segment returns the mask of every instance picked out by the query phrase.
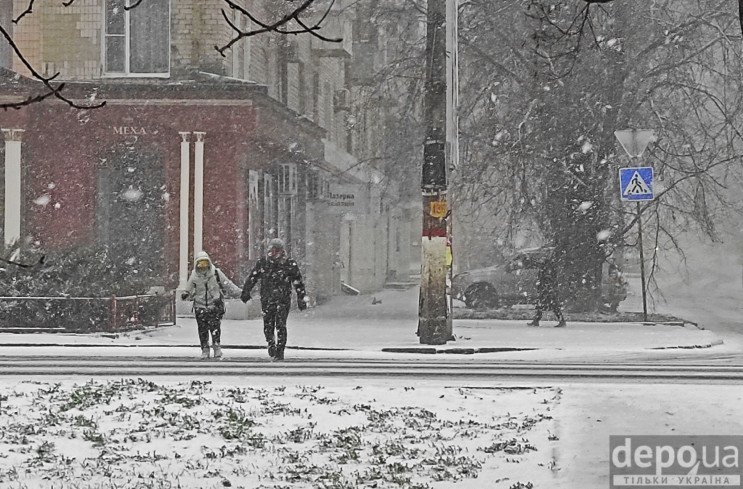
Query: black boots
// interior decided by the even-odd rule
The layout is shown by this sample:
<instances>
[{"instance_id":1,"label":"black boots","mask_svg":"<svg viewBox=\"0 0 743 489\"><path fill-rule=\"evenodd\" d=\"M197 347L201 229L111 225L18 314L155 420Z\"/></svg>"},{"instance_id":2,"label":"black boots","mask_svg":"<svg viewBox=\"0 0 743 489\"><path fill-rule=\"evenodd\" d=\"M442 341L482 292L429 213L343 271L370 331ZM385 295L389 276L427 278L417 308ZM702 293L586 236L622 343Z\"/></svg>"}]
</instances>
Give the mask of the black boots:
<instances>
[{"instance_id":1,"label":"black boots","mask_svg":"<svg viewBox=\"0 0 743 489\"><path fill-rule=\"evenodd\" d=\"M284 360L284 349L285 349L284 345L279 345L277 346L272 343L268 344L268 353L271 358L275 360Z\"/></svg>"}]
</instances>

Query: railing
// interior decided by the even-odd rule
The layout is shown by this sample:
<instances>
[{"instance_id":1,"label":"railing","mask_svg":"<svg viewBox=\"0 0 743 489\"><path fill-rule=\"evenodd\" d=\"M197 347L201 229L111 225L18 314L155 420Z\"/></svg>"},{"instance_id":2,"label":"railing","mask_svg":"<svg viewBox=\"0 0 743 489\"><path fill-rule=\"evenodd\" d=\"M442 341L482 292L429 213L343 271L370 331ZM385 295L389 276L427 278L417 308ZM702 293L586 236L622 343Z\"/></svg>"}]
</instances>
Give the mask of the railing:
<instances>
[{"instance_id":1,"label":"railing","mask_svg":"<svg viewBox=\"0 0 743 489\"><path fill-rule=\"evenodd\" d=\"M0 331L27 330L77 332L117 332L154 326L175 325L175 293L162 295L142 295L104 298L96 297L0 297Z\"/></svg>"}]
</instances>

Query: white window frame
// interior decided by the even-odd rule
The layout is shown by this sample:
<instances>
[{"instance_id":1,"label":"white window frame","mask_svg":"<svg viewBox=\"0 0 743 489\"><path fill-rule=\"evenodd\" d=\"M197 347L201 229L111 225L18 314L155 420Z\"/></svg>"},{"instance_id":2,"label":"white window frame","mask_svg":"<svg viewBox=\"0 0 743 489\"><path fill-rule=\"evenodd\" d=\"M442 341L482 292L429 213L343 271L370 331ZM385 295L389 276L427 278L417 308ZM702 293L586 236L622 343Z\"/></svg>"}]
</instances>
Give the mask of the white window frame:
<instances>
[{"instance_id":1,"label":"white window frame","mask_svg":"<svg viewBox=\"0 0 743 489\"><path fill-rule=\"evenodd\" d=\"M263 173L263 233L266 244L270 238L278 236L278 223L275 222L275 203L273 189L273 177L267 173ZM273 229L274 233L270 233Z\"/></svg>"},{"instance_id":2,"label":"white window frame","mask_svg":"<svg viewBox=\"0 0 743 489\"><path fill-rule=\"evenodd\" d=\"M294 163L282 163L279 165L278 184L278 193L282 196L293 196L297 194L297 165Z\"/></svg>"},{"instance_id":3,"label":"white window frame","mask_svg":"<svg viewBox=\"0 0 743 489\"><path fill-rule=\"evenodd\" d=\"M284 239L291 252L292 238L292 234L295 227L295 220L296 198L292 195L281 195L278 200L277 217L277 225L278 237Z\"/></svg>"},{"instance_id":4,"label":"white window frame","mask_svg":"<svg viewBox=\"0 0 743 489\"><path fill-rule=\"evenodd\" d=\"M256 170L248 170L248 259L253 260L257 259L260 255L261 251L258 241L258 236L260 236L263 223L259 221L260 211L259 213L260 184L260 173Z\"/></svg>"},{"instance_id":5,"label":"white window frame","mask_svg":"<svg viewBox=\"0 0 743 489\"><path fill-rule=\"evenodd\" d=\"M157 73L130 73L131 44L130 24L130 10L125 10L124 14L125 18L124 23L125 32L123 36L125 40L124 44L125 50L124 58L125 70L122 72L107 71L106 67L107 61L106 42L109 35L107 32L107 4L108 0L103 0L102 5L101 53L101 70L103 77L119 78L123 77L142 78L169 78L171 61L170 57L171 31L171 27L170 23L172 11L171 0L168 0L168 8L167 19L168 31L167 62L168 68L167 72ZM124 0L127 7L133 4L138 0Z\"/></svg>"}]
</instances>

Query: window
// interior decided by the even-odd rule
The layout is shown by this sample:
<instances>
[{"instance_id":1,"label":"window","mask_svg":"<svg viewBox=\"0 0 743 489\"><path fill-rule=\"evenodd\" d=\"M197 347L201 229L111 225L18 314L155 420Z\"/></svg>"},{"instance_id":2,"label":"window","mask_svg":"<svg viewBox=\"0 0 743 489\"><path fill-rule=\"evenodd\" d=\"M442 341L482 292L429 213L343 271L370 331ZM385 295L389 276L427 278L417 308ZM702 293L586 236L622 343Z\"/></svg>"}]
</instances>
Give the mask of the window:
<instances>
[{"instance_id":1,"label":"window","mask_svg":"<svg viewBox=\"0 0 743 489\"><path fill-rule=\"evenodd\" d=\"M291 253L292 249L293 233L295 226L294 210L296 205L294 196L281 196L278 201L278 236L285 240L287 251Z\"/></svg>"},{"instance_id":2,"label":"window","mask_svg":"<svg viewBox=\"0 0 743 489\"><path fill-rule=\"evenodd\" d=\"M149 0L137 4L135 0L106 0L105 22L104 65L105 72L109 74L140 75L167 75L169 71L169 0ZM133 9L127 10L128 5L137 5Z\"/></svg>"},{"instance_id":3,"label":"window","mask_svg":"<svg viewBox=\"0 0 743 489\"><path fill-rule=\"evenodd\" d=\"M312 169L307 172L307 199L311 201L322 200L326 197L327 193L328 182L326 174L322 170L316 169Z\"/></svg>"},{"instance_id":4,"label":"window","mask_svg":"<svg viewBox=\"0 0 743 489\"><path fill-rule=\"evenodd\" d=\"M275 210L276 206L274 195L274 189L273 179L269 174L264 174L263 198L264 238L266 242L273 237L277 237L276 230Z\"/></svg>"},{"instance_id":5,"label":"window","mask_svg":"<svg viewBox=\"0 0 743 489\"><path fill-rule=\"evenodd\" d=\"M0 2L0 24L11 36L13 35L12 12L13 7L12 2ZM3 39L0 43L0 68L5 68L12 69L12 53L9 44Z\"/></svg>"},{"instance_id":6,"label":"window","mask_svg":"<svg viewBox=\"0 0 743 489\"><path fill-rule=\"evenodd\" d=\"M262 224L260 220L260 208L259 204L260 194L259 188L260 174L257 170L249 170L248 173L248 257L252 261L258 258L261 252L260 239Z\"/></svg>"},{"instance_id":7,"label":"window","mask_svg":"<svg viewBox=\"0 0 743 489\"><path fill-rule=\"evenodd\" d=\"M279 166L278 190L280 195L297 195L297 189L296 164L292 163L284 163Z\"/></svg>"}]
</instances>

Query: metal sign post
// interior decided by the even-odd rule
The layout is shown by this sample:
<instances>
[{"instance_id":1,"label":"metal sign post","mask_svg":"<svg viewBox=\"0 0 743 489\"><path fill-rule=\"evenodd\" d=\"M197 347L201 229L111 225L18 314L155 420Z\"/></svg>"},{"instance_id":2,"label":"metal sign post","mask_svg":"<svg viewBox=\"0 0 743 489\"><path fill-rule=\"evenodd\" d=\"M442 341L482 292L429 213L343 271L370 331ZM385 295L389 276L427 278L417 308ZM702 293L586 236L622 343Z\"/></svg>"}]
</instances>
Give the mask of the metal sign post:
<instances>
[{"instance_id":1,"label":"metal sign post","mask_svg":"<svg viewBox=\"0 0 743 489\"><path fill-rule=\"evenodd\" d=\"M646 286L643 243L642 238L641 201L650 201L654 199L653 184L653 167L648 167L619 168L620 197L622 201L635 201L637 210L638 242L640 261L642 294L643 302L643 321L648 322ZM624 149L631 158L639 158L649 143L655 140L654 131L646 130L627 129L629 130L616 131L615 135Z\"/></svg>"}]
</instances>

